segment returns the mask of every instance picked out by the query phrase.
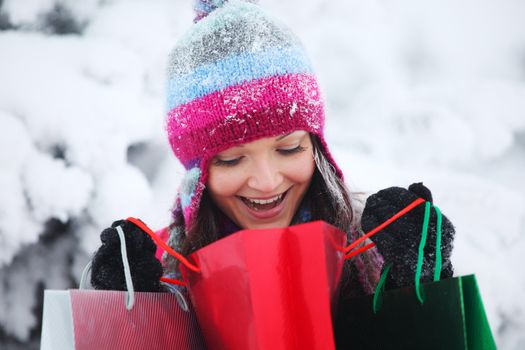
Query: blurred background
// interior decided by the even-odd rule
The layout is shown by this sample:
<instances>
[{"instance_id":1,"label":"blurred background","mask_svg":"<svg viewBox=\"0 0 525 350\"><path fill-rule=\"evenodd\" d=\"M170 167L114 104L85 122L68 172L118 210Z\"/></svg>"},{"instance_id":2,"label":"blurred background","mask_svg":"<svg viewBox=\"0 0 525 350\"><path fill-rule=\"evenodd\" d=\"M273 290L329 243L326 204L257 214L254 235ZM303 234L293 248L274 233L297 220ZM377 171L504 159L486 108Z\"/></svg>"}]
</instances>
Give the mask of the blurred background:
<instances>
[{"instance_id":1,"label":"blurred background","mask_svg":"<svg viewBox=\"0 0 525 350\"><path fill-rule=\"evenodd\" d=\"M294 30L308 49L322 85L328 109L326 136L352 190L371 193L392 185L405 186L421 180L433 191L435 202L456 226L457 234L453 259L457 275L476 273L492 329L500 349L525 349L525 274L521 260L525 246L525 2L520 0L452 0L430 1L406 0L303 0L259 0L260 4ZM82 269L99 244L99 232L120 217L137 216L156 229L169 224L171 206L183 171L169 148L164 129L164 90L167 53L179 36L192 25L192 0L0 0L0 349L35 349L39 347L43 290L76 288Z\"/></svg>"}]
</instances>

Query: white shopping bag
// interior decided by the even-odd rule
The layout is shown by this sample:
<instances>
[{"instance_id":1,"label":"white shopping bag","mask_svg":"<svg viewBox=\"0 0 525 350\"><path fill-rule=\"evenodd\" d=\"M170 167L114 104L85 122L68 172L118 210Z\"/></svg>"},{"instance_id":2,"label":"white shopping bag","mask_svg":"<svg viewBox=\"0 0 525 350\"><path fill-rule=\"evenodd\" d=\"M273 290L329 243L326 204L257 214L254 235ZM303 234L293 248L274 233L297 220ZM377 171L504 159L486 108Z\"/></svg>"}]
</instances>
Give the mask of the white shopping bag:
<instances>
[{"instance_id":1,"label":"white shopping bag","mask_svg":"<svg viewBox=\"0 0 525 350\"><path fill-rule=\"evenodd\" d=\"M44 301L43 320L41 342L41 350L66 350L75 349L74 344L74 336L71 304L69 296L69 291L55 290L46 290L44 293Z\"/></svg>"}]
</instances>

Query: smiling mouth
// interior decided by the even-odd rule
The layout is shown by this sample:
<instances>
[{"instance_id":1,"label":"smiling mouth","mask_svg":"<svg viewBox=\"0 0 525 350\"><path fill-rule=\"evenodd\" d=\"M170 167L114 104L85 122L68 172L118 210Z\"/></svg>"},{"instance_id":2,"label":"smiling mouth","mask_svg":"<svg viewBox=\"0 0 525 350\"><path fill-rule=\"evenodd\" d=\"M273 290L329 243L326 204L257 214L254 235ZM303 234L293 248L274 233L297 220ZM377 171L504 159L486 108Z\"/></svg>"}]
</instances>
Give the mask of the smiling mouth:
<instances>
[{"instance_id":1,"label":"smiling mouth","mask_svg":"<svg viewBox=\"0 0 525 350\"><path fill-rule=\"evenodd\" d=\"M279 195L274 197L267 200L259 200L249 199L245 197L237 196L251 209L257 211L264 211L272 209L280 205L286 196L289 190L288 190Z\"/></svg>"}]
</instances>

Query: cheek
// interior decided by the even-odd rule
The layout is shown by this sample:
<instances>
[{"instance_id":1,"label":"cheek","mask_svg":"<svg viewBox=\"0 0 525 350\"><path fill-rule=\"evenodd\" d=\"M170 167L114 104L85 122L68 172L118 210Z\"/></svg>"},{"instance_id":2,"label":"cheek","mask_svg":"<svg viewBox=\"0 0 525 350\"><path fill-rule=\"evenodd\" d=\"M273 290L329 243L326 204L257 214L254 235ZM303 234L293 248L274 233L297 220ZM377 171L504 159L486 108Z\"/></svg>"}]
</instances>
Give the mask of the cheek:
<instances>
[{"instance_id":1,"label":"cheek","mask_svg":"<svg viewBox=\"0 0 525 350\"><path fill-rule=\"evenodd\" d=\"M213 197L224 197L231 196L235 195L242 186L243 182L241 174L237 171L229 171L226 169L215 168L211 168L209 172L208 184L208 188Z\"/></svg>"},{"instance_id":2,"label":"cheek","mask_svg":"<svg viewBox=\"0 0 525 350\"><path fill-rule=\"evenodd\" d=\"M312 154L306 153L305 154L291 162L288 162L286 168L286 176L294 182L298 183L302 183L309 182L313 175L315 168L315 163Z\"/></svg>"}]
</instances>

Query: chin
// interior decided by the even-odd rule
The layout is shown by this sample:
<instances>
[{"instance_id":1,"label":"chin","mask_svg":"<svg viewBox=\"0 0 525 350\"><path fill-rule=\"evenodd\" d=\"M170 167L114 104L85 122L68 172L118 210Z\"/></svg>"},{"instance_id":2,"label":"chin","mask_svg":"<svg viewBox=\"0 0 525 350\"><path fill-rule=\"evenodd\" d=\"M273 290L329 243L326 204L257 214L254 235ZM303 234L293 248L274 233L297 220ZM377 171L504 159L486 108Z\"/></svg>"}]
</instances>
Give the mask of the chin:
<instances>
[{"instance_id":1,"label":"chin","mask_svg":"<svg viewBox=\"0 0 525 350\"><path fill-rule=\"evenodd\" d=\"M262 222L258 223L254 222L250 223L245 223L245 225L240 226L244 229L267 229L280 228L287 227L291 224L291 219L287 220L280 220L269 222Z\"/></svg>"}]
</instances>

